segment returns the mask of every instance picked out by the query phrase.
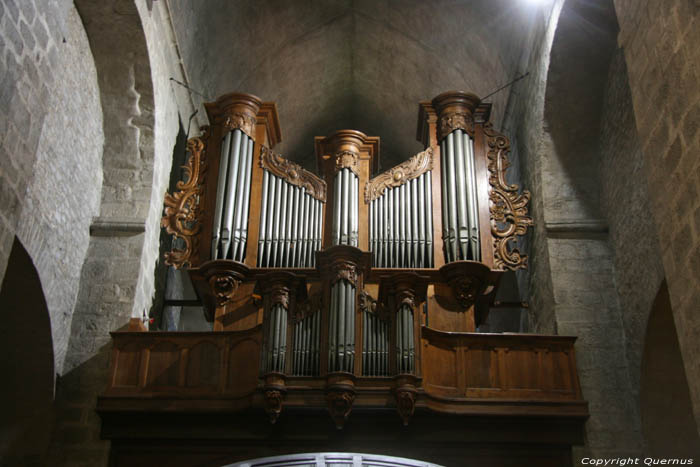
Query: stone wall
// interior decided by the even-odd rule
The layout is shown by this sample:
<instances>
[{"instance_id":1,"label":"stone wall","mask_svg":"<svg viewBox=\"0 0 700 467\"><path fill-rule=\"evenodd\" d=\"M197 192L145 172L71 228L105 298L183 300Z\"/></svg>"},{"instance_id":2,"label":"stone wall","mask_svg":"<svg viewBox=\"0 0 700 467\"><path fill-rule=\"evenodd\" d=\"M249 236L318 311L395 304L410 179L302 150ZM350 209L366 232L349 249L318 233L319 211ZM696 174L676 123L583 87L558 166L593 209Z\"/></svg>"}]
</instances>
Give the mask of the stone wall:
<instances>
[{"instance_id":1,"label":"stone wall","mask_svg":"<svg viewBox=\"0 0 700 467\"><path fill-rule=\"evenodd\" d=\"M102 182L102 114L95 68L85 31L74 7L58 1L6 0L0 3L2 15L2 91L0 121L2 138L2 162L0 169L0 279L4 274L9 249L16 234L26 248L39 272L50 315L56 372L62 371L80 279L80 270L86 255L91 218L99 213L99 198Z\"/></svg>"},{"instance_id":2,"label":"stone wall","mask_svg":"<svg viewBox=\"0 0 700 467\"><path fill-rule=\"evenodd\" d=\"M700 146L700 8L697 2L685 0L670 0L665 2L628 0L614 0L620 26L619 44L624 50L636 124L644 157L643 171L648 181L650 209L659 239L665 275L668 283L673 313L693 404L696 423L700 420L700 340L696 339L700 331L700 315L697 310L700 299Z\"/></svg>"},{"instance_id":3,"label":"stone wall","mask_svg":"<svg viewBox=\"0 0 700 467\"><path fill-rule=\"evenodd\" d=\"M619 48L614 54L608 74L601 120L600 147L601 158L600 171L602 207L609 227L609 241L613 249L615 281L624 331L624 341L635 408L639 406L640 374L645 335L650 312L657 292L664 277L660 254L660 245L652 219L649 215L650 207L639 136L636 129L623 50Z\"/></svg>"},{"instance_id":4,"label":"stone wall","mask_svg":"<svg viewBox=\"0 0 700 467\"><path fill-rule=\"evenodd\" d=\"M92 224L87 258L82 269L80 291L75 313L65 370L58 385L56 426L49 456L59 465L104 465L108 463L109 443L100 440L100 421L95 411L96 398L102 391L106 382L111 342L109 332L125 328L131 317L141 318L150 307L154 291L154 269L158 260L159 238L164 193L169 179L173 151L179 126L179 113L186 116L192 114L192 103L181 89L172 87L170 76L184 82L172 37L166 3L116 0L111 2L78 1L77 6L86 28L96 63L105 118L105 138L104 183L100 216Z\"/></svg>"}]
</instances>

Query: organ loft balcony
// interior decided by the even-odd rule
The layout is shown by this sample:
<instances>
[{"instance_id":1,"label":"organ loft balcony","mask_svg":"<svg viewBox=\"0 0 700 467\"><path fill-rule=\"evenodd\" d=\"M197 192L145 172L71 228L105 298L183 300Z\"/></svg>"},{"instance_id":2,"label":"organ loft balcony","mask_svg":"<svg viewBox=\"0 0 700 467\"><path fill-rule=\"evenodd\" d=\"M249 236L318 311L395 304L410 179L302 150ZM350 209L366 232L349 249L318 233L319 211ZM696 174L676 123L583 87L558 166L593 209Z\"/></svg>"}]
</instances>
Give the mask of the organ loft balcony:
<instances>
[{"instance_id":1,"label":"organ loft balcony","mask_svg":"<svg viewBox=\"0 0 700 467\"><path fill-rule=\"evenodd\" d=\"M114 332L109 382L98 402L104 438L112 440L116 465L126 465L134 446L202 443L241 459L270 455L260 444L273 443L277 453L345 449L409 453L427 446L439 446L448 464L465 450L506 448L522 453L523 465L565 465L572 445L581 444L588 411L578 380L573 337L526 334L475 332L488 316L504 273L527 266L527 256L517 249L517 240L533 224L528 214L529 193L505 181L510 141L489 123L490 106L472 94L453 91L419 104L417 137L425 149L384 173L379 171L380 138L345 129L315 140L318 176L272 151L281 138L276 106L248 94L228 94L206 105L210 126L188 141L187 177L166 198L162 227L183 246L166 254L166 263L187 271L214 329L210 332L148 332L138 319L129 332Z\"/></svg>"}]
</instances>

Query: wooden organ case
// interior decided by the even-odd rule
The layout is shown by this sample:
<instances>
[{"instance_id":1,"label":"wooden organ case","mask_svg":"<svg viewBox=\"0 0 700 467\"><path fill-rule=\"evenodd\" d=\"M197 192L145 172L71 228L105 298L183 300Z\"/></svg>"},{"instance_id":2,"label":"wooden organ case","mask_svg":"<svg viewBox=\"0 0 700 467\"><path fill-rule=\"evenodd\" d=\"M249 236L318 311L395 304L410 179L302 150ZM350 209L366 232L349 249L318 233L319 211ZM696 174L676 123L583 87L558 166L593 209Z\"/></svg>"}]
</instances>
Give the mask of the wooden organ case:
<instances>
[{"instance_id":1,"label":"wooden organ case","mask_svg":"<svg viewBox=\"0 0 700 467\"><path fill-rule=\"evenodd\" d=\"M109 385L97 404L103 420L103 436L116 442L116 446L130 446L124 417L148 414L148 423L174 416L195 417L240 417L259 436L261 416L278 437L279 452L329 447L327 438L291 446L280 431L304 430L310 414L328 413L335 426L347 433L354 417L368 430L378 427L417 447L426 433L443 430L452 432L438 443L449 457L434 457L448 464L482 443L536 446L523 457L523 465L569 465L571 444L580 443L588 411L579 386L572 337L525 334L488 334L474 332L485 320L504 271L526 267L527 257L516 249L516 240L532 223L526 212L530 194L505 181L510 141L489 124L490 106L469 93L447 92L419 105L417 136L426 149L386 172L378 173L379 139L350 129L315 139L318 176L272 151L281 138L276 106L248 94L229 94L206 106L211 125L189 141L188 179L166 198L162 226L185 246L167 253L166 263L187 270L213 324L213 332L114 332ZM270 454L238 430L241 448L227 460ZM201 433L172 434L162 438L202 438ZM492 465L478 448L484 465ZM415 430L412 439L401 430ZM152 433L138 439L160 438Z\"/></svg>"}]
</instances>

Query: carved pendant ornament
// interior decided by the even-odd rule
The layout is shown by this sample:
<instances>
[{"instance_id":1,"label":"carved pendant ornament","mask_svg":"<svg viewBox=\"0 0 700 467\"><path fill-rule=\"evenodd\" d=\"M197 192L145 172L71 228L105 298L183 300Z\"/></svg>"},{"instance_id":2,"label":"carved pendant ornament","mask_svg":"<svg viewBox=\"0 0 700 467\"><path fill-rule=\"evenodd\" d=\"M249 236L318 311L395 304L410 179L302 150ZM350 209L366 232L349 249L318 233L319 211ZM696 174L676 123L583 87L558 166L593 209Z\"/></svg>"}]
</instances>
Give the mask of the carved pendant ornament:
<instances>
[{"instance_id":1,"label":"carved pendant ornament","mask_svg":"<svg viewBox=\"0 0 700 467\"><path fill-rule=\"evenodd\" d=\"M474 138L474 123L472 115L467 112L453 111L455 112L446 112L441 115L439 121L439 140L443 139L453 131L460 128Z\"/></svg>"},{"instance_id":2,"label":"carved pendant ornament","mask_svg":"<svg viewBox=\"0 0 700 467\"><path fill-rule=\"evenodd\" d=\"M209 285L216 299L217 306L222 307L224 306L232 300L240 284L240 280L238 280L231 275L221 274L219 275L212 275L209 279Z\"/></svg>"},{"instance_id":3,"label":"carved pendant ornament","mask_svg":"<svg viewBox=\"0 0 700 467\"><path fill-rule=\"evenodd\" d=\"M357 267L354 263L347 261L343 260L339 260L333 263L334 275L330 284L333 285L342 279L346 280L354 286L357 286Z\"/></svg>"},{"instance_id":4,"label":"carved pendant ornament","mask_svg":"<svg viewBox=\"0 0 700 467\"><path fill-rule=\"evenodd\" d=\"M386 321L390 320L391 317L386 307L372 297L369 293L363 291L358 294L358 305L361 311L375 315L380 319Z\"/></svg>"},{"instance_id":5,"label":"carved pendant ornament","mask_svg":"<svg viewBox=\"0 0 700 467\"><path fill-rule=\"evenodd\" d=\"M346 168L350 169L355 175L359 177L358 169L358 165L359 155L355 152L347 150L344 150L334 154L333 158L335 161L335 167L334 172L338 173L341 169Z\"/></svg>"},{"instance_id":6,"label":"carved pendant ornament","mask_svg":"<svg viewBox=\"0 0 700 467\"><path fill-rule=\"evenodd\" d=\"M346 390L333 390L328 392L326 397L329 411L337 429L342 429L350 414L355 399L355 395L354 391Z\"/></svg>"},{"instance_id":7,"label":"carved pendant ornament","mask_svg":"<svg viewBox=\"0 0 700 467\"><path fill-rule=\"evenodd\" d=\"M236 111L238 112L233 112L225 116L223 127L227 132L239 129L255 141L255 133L256 119L254 115Z\"/></svg>"},{"instance_id":8,"label":"carved pendant ornament","mask_svg":"<svg viewBox=\"0 0 700 467\"><path fill-rule=\"evenodd\" d=\"M433 169L433 149L429 148L424 151L417 154L401 164L390 169L367 182L364 195L365 203L369 203L374 200L382 196L387 189L398 187L413 179L417 178L423 174Z\"/></svg>"},{"instance_id":9,"label":"carved pendant ornament","mask_svg":"<svg viewBox=\"0 0 700 467\"><path fill-rule=\"evenodd\" d=\"M410 420L414 413L415 409L415 390L397 389L396 396L397 410L399 415L403 422L404 426L408 425Z\"/></svg>"},{"instance_id":10,"label":"carved pendant ornament","mask_svg":"<svg viewBox=\"0 0 700 467\"><path fill-rule=\"evenodd\" d=\"M185 244L185 249L175 249L165 254L165 264L178 268L185 266L191 266L191 258L197 254L199 246L197 236L201 228L200 219L205 178L206 162L204 157L206 152L206 144L209 134L208 127L204 127L204 136L191 138L187 141L187 149L190 156L184 168L188 181L179 181L176 186L178 191L172 194L166 193L164 201L164 215L161 220L161 227L165 228L167 233L183 240Z\"/></svg>"},{"instance_id":11,"label":"carved pendant ornament","mask_svg":"<svg viewBox=\"0 0 700 467\"><path fill-rule=\"evenodd\" d=\"M506 171L510 164L507 157L510 147L509 141L505 136L493 129L491 123L484 125L484 132L488 147L488 161L489 181L491 188L489 197L490 201L491 231L494 238L494 259L496 267L514 270L527 267L527 256L523 254L513 245L516 240L516 236L525 234L529 226L533 225L532 219L528 215L528 205L531 193L527 190L523 190L522 194L518 193L518 185L507 183L505 177Z\"/></svg>"},{"instance_id":12,"label":"carved pendant ornament","mask_svg":"<svg viewBox=\"0 0 700 467\"><path fill-rule=\"evenodd\" d=\"M275 424L279 417L281 413L283 404L282 399L283 399L283 395L281 391L276 389L269 389L264 392L265 400L265 410L269 418L271 424Z\"/></svg>"},{"instance_id":13,"label":"carved pendant ornament","mask_svg":"<svg viewBox=\"0 0 700 467\"><path fill-rule=\"evenodd\" d=\"M305 189L307 194L318 200L326 202L326 183L320 178L296 164L284 158L265 146L261 146L259 166L274 175L281 178L291 184Z\"/></svg>"}]
</instances>

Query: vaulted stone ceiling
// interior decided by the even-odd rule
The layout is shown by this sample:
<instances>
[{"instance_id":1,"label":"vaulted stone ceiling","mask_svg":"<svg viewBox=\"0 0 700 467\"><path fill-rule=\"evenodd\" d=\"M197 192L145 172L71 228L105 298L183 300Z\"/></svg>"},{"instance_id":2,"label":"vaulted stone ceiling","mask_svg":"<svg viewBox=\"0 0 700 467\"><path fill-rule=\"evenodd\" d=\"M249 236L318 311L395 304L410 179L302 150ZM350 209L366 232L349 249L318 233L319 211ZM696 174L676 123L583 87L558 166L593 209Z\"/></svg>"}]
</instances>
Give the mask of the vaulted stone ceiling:
<instances>
[{"instance_id":1,"label":"vaulted stone ceiling","mask_svg":"<svg viewBox=\"0 0 700 467\"><path fill-rule=\"evenodd\" d=\"M359 129L369 135L381 137L381 162L384 170L422 150L415 138L418 104L446 90L460 89L484 96L516 76L531 19L533 9L522 0L464 0L460 1L378 0L210 0L206 2L169 0L172 20L190 84L212 100L229 91L249 92L278 105L282 130L282 142L276 149L286 157L314 168L313 137L345 128ZM499 127L509 94L503 91L492 98L494 109L492 120Z\"/></svg>"}]
</instances>

